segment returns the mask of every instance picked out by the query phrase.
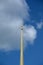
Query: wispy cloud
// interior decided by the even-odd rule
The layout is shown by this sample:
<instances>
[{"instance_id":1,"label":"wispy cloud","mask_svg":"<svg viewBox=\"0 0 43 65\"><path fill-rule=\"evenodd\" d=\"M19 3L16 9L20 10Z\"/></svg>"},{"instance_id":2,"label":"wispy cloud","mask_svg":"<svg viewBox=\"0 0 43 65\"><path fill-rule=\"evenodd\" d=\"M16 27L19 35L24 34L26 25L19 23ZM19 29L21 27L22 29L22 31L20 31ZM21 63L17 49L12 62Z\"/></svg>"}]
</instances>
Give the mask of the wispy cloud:
<instances>
[{"instance_id":1,"label":"wispy cloud","mask_svg":"<svg viewBox=\"0 0 43 65\"><path fill-rule=\"evenodd\" d=\"M41 29L43 26L43 22L42 21L39 23L37 23L37 29Z\"/></svg>"},{"instance_id":2,"label":"wispy cloud","mask_svg":"<svg viewBox=\"0 0 43 65\"><path fill-rule=\"evenodd\" d=\"M3 50L7 51L15 49L13 50L18 49L19 49L20 45L19 47L20 43L20 31L19 27L24 23L24 20L27 20L29 16L28 10L29 12L29 6L27 4L25 0L16 0L18 1L14 0L0 0L0 49ZM25 27L24 25L25 29L25 34L24 32L25 36L24 40L25 40L28 41L26 40L30 41L34 41L34 40L36 37L36 31L34 27L33 26ZM30 33L31 33L31 34L30 35Z\"/></svg>"}]
</instances>

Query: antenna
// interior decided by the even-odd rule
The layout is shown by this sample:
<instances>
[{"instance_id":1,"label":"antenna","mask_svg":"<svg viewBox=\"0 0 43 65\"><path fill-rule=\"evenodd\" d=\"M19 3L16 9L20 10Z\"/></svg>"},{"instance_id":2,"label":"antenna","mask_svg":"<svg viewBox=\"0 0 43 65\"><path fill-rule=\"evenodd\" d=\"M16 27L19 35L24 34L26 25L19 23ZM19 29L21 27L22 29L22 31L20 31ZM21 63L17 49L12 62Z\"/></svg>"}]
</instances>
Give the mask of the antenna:
<instances>
[{"instance_id":1,"label":"antenna","mask_svg":"<svg viewBox=\"0 0 43 65\"><path fill-rule=\"evenodd\" d=\"M20 30L21 28L21 37L20 48L20 65L24 65L23 54L23 45L24 47L23 42L23 26L21 26Z\"/></svg>"}]
</instances>

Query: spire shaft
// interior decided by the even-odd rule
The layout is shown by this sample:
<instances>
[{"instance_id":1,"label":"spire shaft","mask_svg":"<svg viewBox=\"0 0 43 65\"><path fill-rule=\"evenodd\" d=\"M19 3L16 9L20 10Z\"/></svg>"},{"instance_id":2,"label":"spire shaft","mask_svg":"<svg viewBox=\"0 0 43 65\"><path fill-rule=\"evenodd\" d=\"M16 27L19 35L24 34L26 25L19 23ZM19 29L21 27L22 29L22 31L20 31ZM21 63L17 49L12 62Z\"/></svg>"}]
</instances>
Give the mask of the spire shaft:
<instances>
[{"instance_id":1,"label":"spire shaft","mask_svg":"<svg viewBox=\"0 0 43 65\"><path fill-rule=\"evenodd\" d=\"M20 65L24 65L24 64L23 61L24 63L23 58L23 26L21 26L21 38L20 49Z\"/></svg>"}]
</instances>

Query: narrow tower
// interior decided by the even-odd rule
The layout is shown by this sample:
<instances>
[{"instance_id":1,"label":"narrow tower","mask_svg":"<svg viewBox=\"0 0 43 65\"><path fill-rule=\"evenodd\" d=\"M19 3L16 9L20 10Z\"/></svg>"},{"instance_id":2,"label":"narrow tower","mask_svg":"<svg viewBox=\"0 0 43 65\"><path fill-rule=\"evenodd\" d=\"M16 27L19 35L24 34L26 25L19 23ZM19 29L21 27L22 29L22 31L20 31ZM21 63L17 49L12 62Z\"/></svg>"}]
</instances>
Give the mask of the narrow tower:
<instances>
[{"instance_id":1,"label":"narrow tower","mask_svg":"<svg viewBox=\"0 0 43 65\"><path fill-rule=\"evenodd\" d=\"M21 26L21 38L20 49L20 65L24 65L23 54L23 45L24 47L23 42L23 26Z\"/></svg>"}]
</instances>

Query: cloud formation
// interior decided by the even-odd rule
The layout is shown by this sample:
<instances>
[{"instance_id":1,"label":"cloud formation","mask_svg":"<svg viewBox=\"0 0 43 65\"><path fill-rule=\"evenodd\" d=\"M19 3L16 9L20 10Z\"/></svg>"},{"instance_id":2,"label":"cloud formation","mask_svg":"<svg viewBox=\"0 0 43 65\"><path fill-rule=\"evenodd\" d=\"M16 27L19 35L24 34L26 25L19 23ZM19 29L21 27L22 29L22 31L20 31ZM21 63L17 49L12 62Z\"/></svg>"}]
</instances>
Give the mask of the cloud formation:
<instances>
[{"instance_id":1,"label":"cloud formation","mask_svg":"<svg viewBox=\"0 0 43 65\"><path fill-rule=\"evenodd\" d=\"M0 0L0 16L4 16L8 18L8 17L12 19L13 18L20 18L24 19L27 18L28 14L28 8L29 8L25 0L16 0L18 1L14 0Z\"/></svg>"},{"instance_id":2,"label":"cloud formation","mask_svg":"<svg viewBox=\"0 0 43 65\"><path fill-rule=\"evenodd\" d=\"M25 26L25 27L24 31L25 29L24 36L25 40L30 42L32 44L36 38L37 36L37 30L33 27L35 26L30 25L29 26Z\"/></svg>"},{"instance_id":3,"label":"cloud formation","mask_svg":"<svg viewBox=\"0 0 43 65\"><path fill-rule=\"evenodd\" d=\"M28 12L29 8L25 0L0 0L0 50L5 50L6 51L19 49L20 45L20 31L19 27L24 23L24 20L27 20L29 16L29 13ZM36 37L36 31L34 27L33 26L27 27L23 26L26 28L24 28L25 30L24 34L25 32L25 37L28 37L26 38L28 39L24 38L24 40L28 41L26 40L30 41L34 41L34 40ZM31 36L30 34L31 32ZM30 31L30 32L29 33L29 31Z\"/></svg>"}]
</instances>

